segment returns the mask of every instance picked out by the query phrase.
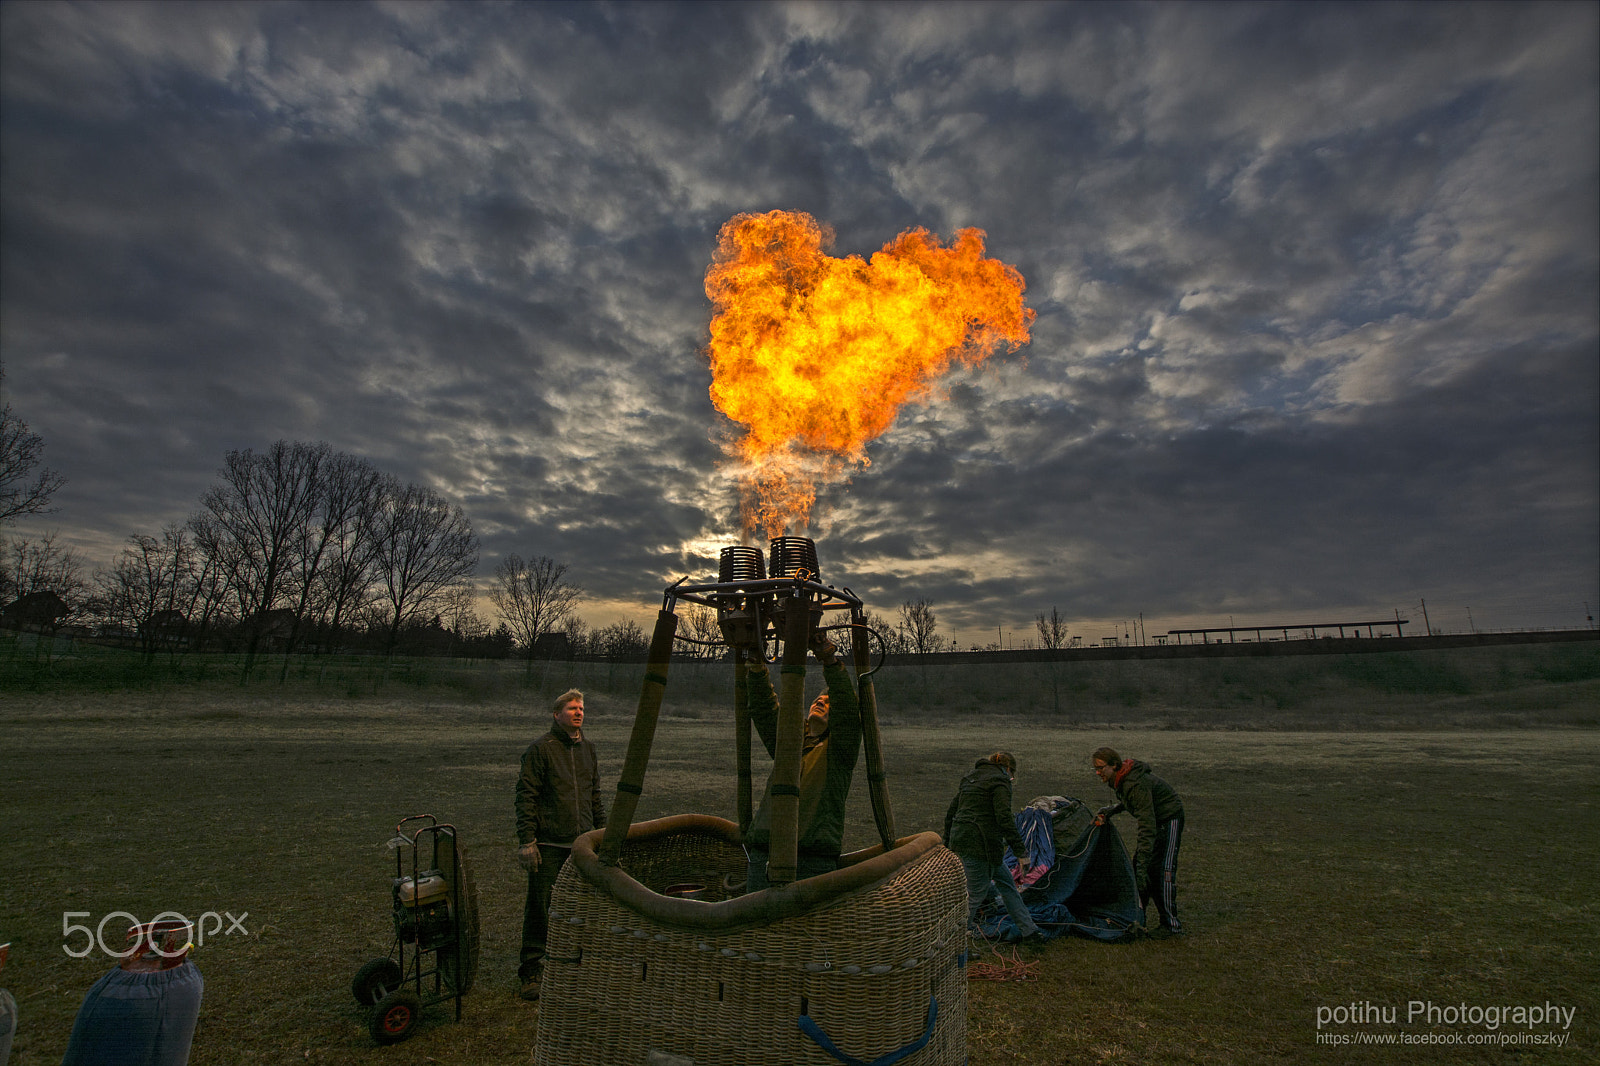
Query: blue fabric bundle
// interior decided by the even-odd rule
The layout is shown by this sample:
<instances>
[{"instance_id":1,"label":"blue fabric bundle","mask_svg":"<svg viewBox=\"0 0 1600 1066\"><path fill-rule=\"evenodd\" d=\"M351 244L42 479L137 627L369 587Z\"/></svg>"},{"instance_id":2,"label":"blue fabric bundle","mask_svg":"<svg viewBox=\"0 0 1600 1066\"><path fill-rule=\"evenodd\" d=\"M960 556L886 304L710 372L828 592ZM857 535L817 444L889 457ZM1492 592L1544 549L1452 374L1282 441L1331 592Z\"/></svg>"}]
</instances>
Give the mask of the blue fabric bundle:
<instances>
[{"instance_id":1,"label":"blue fabric bundle","mask_svg":"<svg viewBox=\"0 0 1600 1066\"><path fill-rule=\"evenodd\" d=\"M1017 827L1029 846L1031 864L1047 860L1049 872L1020 893L1032 917L1045 934L1052 937L1072 933L1104 941L1122 940L1143 923L1144 915L1139 899L1131 859L1114 825L1087 826L1067 850L1058 850L1049 829L1050 815L1031 805L1016 814ZM1001 940L1017 939L1018 929L996 901L990 901L978 918L984 935ZM1041 818L1046 829L1043 843L1036 847Z\"/></svg>"}]
</instances>

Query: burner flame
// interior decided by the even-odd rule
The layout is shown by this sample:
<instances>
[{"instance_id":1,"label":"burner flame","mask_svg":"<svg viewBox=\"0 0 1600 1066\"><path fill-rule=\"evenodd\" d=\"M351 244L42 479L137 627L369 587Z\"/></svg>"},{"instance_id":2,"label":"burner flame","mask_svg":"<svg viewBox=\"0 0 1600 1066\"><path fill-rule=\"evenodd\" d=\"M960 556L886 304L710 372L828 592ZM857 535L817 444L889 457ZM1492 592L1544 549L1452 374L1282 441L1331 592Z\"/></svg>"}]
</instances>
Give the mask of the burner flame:
<instances>
[{"instance_id":1,"label":"burner flame","mask_svg":"<svg viewBox=\"0 0 1600 1066\"><path fill-rule=\"evenodd\" d=\"M904 403L926 399L952 362L975 367L1000 348L1011 352L1027 342L1035 312L1023 305L1024 279L1014 267L986 256L983 230L960 229L948 248L922 227L901 233L867 261L856 255L838 259L826 254L834 233L805 212L739 214L723 225L704 289L716 307L710 328L711 396L715 407L741 428L726 445L741 492L741 523L747 536L759 528L770 539L808 525L819 485L845 480L856 467L869 465L864 446L888 430Z\"/></svg>"}]
</instances>

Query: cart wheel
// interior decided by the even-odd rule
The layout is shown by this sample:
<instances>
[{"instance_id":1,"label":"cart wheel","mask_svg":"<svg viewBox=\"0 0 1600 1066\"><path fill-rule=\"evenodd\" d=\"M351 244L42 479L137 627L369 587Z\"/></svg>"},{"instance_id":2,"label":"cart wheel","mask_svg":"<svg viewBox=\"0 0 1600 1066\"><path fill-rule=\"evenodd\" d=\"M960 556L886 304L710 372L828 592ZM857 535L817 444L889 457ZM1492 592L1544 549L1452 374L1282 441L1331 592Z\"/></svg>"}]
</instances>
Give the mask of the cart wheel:
<instances>
[{"instance_id":1,"label":"cart wheel","mask_svg":"<svg viewBox=\"0 0 1600 1066\"><path fill-rule=\"evenodd\" d=\"M405 1039L412 1033L420 1017L421 1000L413 990L399 989L385 995L375 1006L370 1021L369 1030L374 1040L380 1044L393 1044Z\"/></svg>"},{"instance_id":2,"label":"cart wheel","mask_svg":"<svg viewBox=\"0 0 1600 1066\"><path fill-rule=\"evenodd\" d=\"M400 987L403 975L399 966L391 957L372 958L358 970L352 981L351 990L356 1000L364 1005L374 1005L384 998L389 992Z\"/></svg>"}]
</instances>

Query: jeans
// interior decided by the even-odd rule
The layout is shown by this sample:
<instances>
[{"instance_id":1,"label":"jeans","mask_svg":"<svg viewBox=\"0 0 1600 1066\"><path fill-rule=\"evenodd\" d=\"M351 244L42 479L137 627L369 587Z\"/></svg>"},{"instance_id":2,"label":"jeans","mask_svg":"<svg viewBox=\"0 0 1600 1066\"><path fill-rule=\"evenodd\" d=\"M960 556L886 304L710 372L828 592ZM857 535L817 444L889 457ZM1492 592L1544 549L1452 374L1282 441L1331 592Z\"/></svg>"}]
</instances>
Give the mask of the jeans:
<instances>
[{"instance_id":1,"label":"jeans","mask_svg":"<svg viewBox=\"0 0 1600 1066\"><path fill-rule=\"evenodd\" d=\"M1017 927L1020 936L1027 937L1040 931L1023 902L1008 867L1002 862L991 864L985 859L961 855L960 858L965 872L968 897L968 930L976 930L979 911L988 898L991 885L997 890L1008 913Z\"/></svg>"}]
</instances>

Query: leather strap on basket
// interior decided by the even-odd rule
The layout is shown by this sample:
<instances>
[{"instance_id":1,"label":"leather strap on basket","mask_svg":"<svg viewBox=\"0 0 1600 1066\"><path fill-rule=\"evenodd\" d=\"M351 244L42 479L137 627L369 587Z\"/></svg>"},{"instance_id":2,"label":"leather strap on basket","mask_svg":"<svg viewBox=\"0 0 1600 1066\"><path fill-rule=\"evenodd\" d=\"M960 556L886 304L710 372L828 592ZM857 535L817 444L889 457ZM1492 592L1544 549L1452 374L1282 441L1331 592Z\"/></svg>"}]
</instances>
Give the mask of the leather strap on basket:
<instances>
[{"instance_id":1,"label":"leather strap on basket","mask_svg":"<svg viewBox=\"0 0 1600 1066\"><path fill-rule=\"evenodd\" d=\"M841 1051L813 1019L806 1015L801 1015L798 1020L799 1029L824 1051L846 1066L888 1066L916 1053L928 1044L934 1033L937 1017L937 999L930 997L926 1027L920 1037L900 1048L870 1061L860 1060Z\"/></svg>"}]
</instances>

